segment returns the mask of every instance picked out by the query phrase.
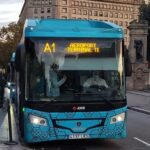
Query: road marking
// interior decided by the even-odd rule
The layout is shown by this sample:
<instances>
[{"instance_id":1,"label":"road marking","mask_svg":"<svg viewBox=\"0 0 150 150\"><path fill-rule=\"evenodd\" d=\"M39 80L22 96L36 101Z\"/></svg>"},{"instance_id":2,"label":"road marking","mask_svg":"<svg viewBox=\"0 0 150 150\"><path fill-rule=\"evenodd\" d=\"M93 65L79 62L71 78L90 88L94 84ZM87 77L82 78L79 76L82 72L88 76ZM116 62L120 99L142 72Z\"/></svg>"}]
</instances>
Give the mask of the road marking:
<instances>
[{"instance_id":1,"label":"road marking","mask_svg":"<svg viewBox=\"0 0 150 150\"><path fill-rule=\"evenodd\" d=\"M135 106L131 107L133 106L129 107L128 108L128 109L139 112L150 115L150 111L148 110L142 109L138 107L133 107Z\"/></svg>"},{"instance_id":2,"label":"road marking","mask_svg":"<svg viewBox=\"0 0 150 150\"><path fill-rule=\"evenodd\" d=\"M134 139L150 147L150 144L136 137L134 137Z\"/></svg>"}]
</instances>

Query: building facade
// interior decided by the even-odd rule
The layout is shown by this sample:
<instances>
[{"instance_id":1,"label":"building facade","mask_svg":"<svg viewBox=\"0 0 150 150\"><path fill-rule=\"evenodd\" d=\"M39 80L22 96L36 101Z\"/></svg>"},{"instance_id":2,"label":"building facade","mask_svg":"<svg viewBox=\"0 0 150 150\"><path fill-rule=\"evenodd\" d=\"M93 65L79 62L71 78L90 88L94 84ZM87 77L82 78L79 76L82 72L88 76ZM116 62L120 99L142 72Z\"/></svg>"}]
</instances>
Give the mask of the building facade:
<instances>
[{"instance_id":1,"label":"building facade","mask_svg":"<svg viewBox=\"0 0 150 150\"><path fill-rule=\"evenodd\" d=\"M150 4L150 0L145 0L146 5L147 4Z\"/></svg>"},{"instance_id":2,"label":"building facade","mask_svg":"<svg viewBox=\"0 0 150 150\"><path fill-rule=\"evenodd\" d=\"M144 0L25 0L25 2L20 15L20 22L24 22L26 18L53 18L74 19L79 19L94 20L98 20L109 21L119 25L123 27L125 35L125 42L128 47L129 43L129 32L127 28L128 27L130 22L138 19L139 12L138 7L139 9L140 5L144 3Z\"/></svg>"}]
</instances>

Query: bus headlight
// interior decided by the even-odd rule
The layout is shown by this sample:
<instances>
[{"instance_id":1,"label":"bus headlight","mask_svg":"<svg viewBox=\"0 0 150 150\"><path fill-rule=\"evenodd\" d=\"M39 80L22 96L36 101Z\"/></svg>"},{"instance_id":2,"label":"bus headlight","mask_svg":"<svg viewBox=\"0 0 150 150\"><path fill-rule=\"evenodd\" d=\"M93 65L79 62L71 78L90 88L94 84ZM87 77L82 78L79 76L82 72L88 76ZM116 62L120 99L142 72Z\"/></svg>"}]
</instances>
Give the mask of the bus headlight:
<instances>
[{"instance_id":1,"label":"bus headlight","mask_svg":"<svg viewBox=\"0 0 150 150\"><path fill-rule=\"evenodd\" d=\"M111 117L110 125L111 124L117 123L123 121L124 121L125 117L125 113L121 113L121 114Z\"/></svg>"},{"instance_id":2,"label":"bus headlight","mask_svg":"<svg viewBox=\"0 0 150 150\"><path fill-rule=\"evenodd\" d=\"M12 92L15 92L15 89L12 89Z\"/></svg>"},{"instance_id":3,"label":"bus headlight","mask_svg":"<svg viewBox=\"0 0 150 150\"><path fill-rule=\"evenodd\" d=\"M9 86L11 86L11 83L9 82L6 84Z\"/></svg>"},{"instance_id":4,"label":"bus headlight","mask_svg":"<svg viewBox=\"0 0 150 150\"><path fill-rule=\"evenodd\" d=\"M47 126L47 124L46 119L36 116L32 115L30 115L29 119L30 117L30 123L37 125Z\"/></svg>"}]
</instances>

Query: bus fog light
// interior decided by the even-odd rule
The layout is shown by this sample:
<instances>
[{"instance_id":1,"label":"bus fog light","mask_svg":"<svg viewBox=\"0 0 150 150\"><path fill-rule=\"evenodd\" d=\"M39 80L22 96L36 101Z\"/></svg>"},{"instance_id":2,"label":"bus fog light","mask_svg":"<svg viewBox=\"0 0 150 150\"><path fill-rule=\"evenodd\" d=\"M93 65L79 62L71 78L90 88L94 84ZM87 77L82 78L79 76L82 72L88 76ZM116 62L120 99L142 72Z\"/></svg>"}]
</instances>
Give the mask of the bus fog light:
<instances>
[{"instance_id":1,"label":"bus fog light","mask_svg":"<svg viewBox=\"0 0 150 150\"><path fill-rule=\"evenodd\" d=\"M46 119L36 116L32 115L30 115L29 119L30 117L30 123L37 125L47 126L47 124Z\"/></svg>"},{"instance_id":2,"label":"bus fog light","mask_svg":"<svg viewBox=\"0 0 150 150\"><path fill-rule=\"evenodd\" d=\"M126 120L125 119L125 113L121 113L121 114L114 116L111 118L110 124L112 124Z\"/></svg>"}]
</instances>

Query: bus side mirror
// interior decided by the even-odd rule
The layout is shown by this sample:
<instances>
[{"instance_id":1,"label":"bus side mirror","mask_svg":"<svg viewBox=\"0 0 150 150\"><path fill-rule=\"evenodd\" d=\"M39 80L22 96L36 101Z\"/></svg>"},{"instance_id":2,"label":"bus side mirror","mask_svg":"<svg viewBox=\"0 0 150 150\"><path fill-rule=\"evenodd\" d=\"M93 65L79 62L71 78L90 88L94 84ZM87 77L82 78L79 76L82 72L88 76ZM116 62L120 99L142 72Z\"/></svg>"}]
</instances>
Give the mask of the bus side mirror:
<instances>
[{"instance_id":1,"label":"bus side mirror","mask_svg":"<svg viewBox=\"0 0 150 150\"><path fill-rule=\"evenodd\" d=\"M24 67L24 62L25 54L25 50L23 45L19 45L16 50L15 63L15 68L17 72L20 72Z\"/></svg>"},{"instance_id":2,"label":"bus side mirror","mask_svg":"<svg viewBox=\"0 0 150 150\"><path fill-rule=\"evenodd\" d=\"M129 76L128 77L132 75L132 66L128 52L128 50L125 50L125 62L124 60L125 64L125 76Z\"/></svg>"}]
</instances>

